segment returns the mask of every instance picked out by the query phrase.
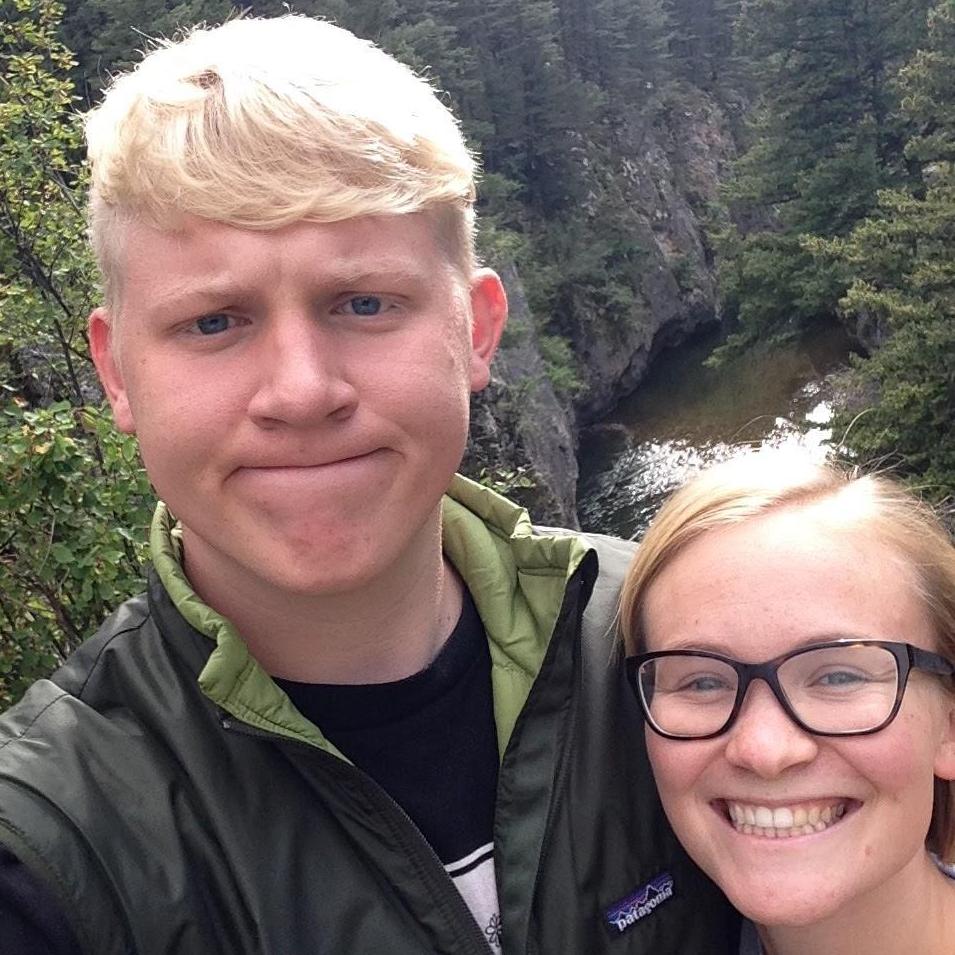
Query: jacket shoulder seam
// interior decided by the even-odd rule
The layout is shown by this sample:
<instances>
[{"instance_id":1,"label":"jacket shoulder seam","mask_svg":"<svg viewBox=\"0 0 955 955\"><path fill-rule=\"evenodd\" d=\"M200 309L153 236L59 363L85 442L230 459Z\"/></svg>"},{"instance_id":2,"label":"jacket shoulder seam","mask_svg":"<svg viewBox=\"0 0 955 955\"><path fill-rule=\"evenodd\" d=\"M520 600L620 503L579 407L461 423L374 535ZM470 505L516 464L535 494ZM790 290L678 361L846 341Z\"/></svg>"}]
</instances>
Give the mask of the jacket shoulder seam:
<instances>
[{"instance_id":1,"label":"jacket shoulder seam","mask_svg":"<svg viewBox=\"0 0 955 955\"><path fill-rule=\"evenodd\" d=\"M119 638L125 635L141 630L152 618L151 611L147 611L143 618L134 626L128 626L114 633L103 643L90 666L86 675L76 695L78 699L83 699L88 684L99 665L102 655L111 644Z\"/></svg>"},{"instance_id":2,"label":"jacket shoulder seam","mask_svg":"<svg viewBox=\"0 0 955 955\"><path fill-rule=\"evenodd\" d=\"M0 750L14 742L23 739L47 711L56 704L69 695L65 690L60 689L60 692L37 712L29 722L18 732L14 735L9 736L0 743Z\"/></svg>"}]
</instances>

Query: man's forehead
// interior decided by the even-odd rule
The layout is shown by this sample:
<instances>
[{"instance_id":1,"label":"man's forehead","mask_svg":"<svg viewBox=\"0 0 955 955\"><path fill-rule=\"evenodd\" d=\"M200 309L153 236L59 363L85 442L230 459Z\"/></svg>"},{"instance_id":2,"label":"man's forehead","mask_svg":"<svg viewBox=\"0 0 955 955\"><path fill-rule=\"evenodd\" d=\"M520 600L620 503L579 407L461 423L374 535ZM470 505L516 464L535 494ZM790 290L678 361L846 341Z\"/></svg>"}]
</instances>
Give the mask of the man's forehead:
<instances>
[{"instance_id":1,"label":"man's forehead","mask_svg":"<svg viewBox=\"0 0 955 955\"><path fill-rule=\"evenodd\" d=\"M301 221L273 230L252 230L184 215L172 224L160 226L133 221L126 228L123 262L124 271L152 270L157 257L183 268L188 274L229 281L229 274L254 272L264 253L280 248L287 249L301 259L313 255L314 272L333 281L390 274L410 281L433 276L437 259L444 260L428 219L419 213L399 216L371 216L326 223Z\"/></svg>"}]
</instances>

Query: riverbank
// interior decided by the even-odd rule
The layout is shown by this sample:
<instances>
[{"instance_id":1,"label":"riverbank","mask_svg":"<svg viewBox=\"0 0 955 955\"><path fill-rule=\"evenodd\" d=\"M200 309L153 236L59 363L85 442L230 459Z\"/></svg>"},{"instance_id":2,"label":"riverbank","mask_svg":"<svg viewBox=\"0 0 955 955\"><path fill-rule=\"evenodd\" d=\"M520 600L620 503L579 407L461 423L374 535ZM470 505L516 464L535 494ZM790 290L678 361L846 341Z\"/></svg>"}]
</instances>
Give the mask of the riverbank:
<instances>
[{"instance_id":1,"label":"riverbank","mask_svg":"<svg viewBox=\"0 0 955 955\"><path fill-rule=\"evenodd\" d=\"M831 435L828 425L833 409L837 372L847 365L851 344L839 325L816 329L800 341L774 348L760 347L714 370L702 363L720 341L720 332L709 330L659 355L639 388L596 425L583 429L579 449L578 512L582 529L630 537L639 535L666 495L702 467L731 455L741 446L778 446L796 443L823 455Z\"/></svg>"}]
</instances>

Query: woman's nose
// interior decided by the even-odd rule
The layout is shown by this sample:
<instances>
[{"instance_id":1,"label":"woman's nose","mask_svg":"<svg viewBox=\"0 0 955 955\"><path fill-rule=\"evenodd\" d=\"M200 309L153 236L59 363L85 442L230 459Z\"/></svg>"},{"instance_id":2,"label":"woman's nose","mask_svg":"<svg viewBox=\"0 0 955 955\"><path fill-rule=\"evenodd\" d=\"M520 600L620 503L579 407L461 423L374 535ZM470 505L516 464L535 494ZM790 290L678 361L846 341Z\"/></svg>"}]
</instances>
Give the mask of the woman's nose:
<instances>
[{"instance_id":1,"label":"woman's nose","mask_svg":"<svg viewBox=\"0 0 955 955\"><path fill-rule=\"evenodd\" d=\"M727 733L725 755L728 761L763 778L776 778L792 767L812 762L818 751L818 740L796 725L784 710L768 685L761 680L755 680L748 689L739 714L734 724Z\"/></svg>"}]
</instances>

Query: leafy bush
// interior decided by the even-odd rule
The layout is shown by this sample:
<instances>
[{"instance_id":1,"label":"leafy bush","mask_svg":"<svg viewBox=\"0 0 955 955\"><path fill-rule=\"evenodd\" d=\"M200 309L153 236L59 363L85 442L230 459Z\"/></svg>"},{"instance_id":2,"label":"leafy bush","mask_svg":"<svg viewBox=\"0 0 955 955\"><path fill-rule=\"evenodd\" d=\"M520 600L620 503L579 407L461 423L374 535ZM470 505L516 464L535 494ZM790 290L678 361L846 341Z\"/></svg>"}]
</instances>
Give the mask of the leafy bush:
<instances>
[{"instance_id":1,"label":"leafy bush","mask_svg":"<svg viewBox=\"0 0 955 955\"><path fill-rule=\"evenodd\" d=\"M141 565L145 555L148 524L153 506L152 493L133 440L116 432L107 413L97 408L79 409L63 401L42 409L27 410L14 403L0 414L0 627L5 635L0 644L0 709L15 700L34 679L45 675L80 643L121 600L142 587Z\"/></svg>"},{"instance_id":2,"label":"leafy bush","mask_svg":"<svg viewBox=\"0 0 955 955\"><path fill-rule=\"evenodd\" d=\"M0 315L0 637L0 710L16 700L34 679L47 675L120 600L142 587L141 573L152 495L132 440L116 433L99 401L85 336L85 318L96 298L95 271L85 240L84 201L86 174L80 158L81 134L68 74L74 59L55 37L63 6L54 0L6 0L0 20Z\"/></svg>"}]
</instances>

